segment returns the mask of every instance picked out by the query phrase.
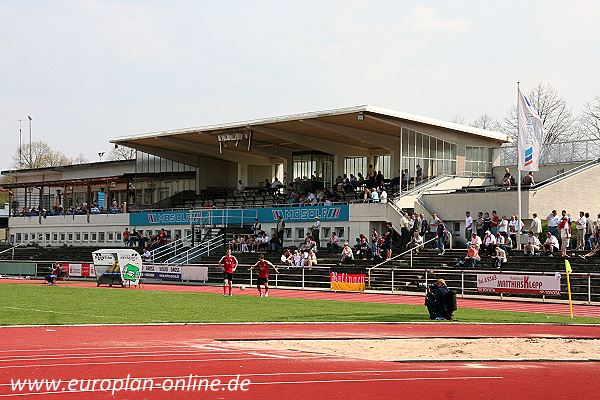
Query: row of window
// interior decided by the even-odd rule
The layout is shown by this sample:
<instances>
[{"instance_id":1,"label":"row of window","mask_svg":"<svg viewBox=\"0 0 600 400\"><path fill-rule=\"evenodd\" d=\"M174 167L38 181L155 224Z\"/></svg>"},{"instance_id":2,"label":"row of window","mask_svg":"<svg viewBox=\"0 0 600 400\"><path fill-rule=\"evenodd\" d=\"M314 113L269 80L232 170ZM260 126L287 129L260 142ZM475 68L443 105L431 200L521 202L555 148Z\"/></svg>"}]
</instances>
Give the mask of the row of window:
<instances>
[{"instance_id":1,"label":"row of window","mask_svg":"<svg viewBox=\"0 0 600 400\"><path fill-rule=\"evenodd\" d=\"M12 243L24 243L31 242L41 244L77 244L81 243L98 244L112 244L110 243L122 244L122 232L109 231L91 232L47 232L25 233L20 232L12 234L10 238ZM303 240L310 229L303 228L286 228L284 238L290 240ZM340 239L345 239L346 227L321 227L320 238L328 238L331 234L333 228L337 235ZM166 230L168 239L176 238L181 238L183 233L187 238L191 233L191 229L179 230ZM150 237L154 235L158 235L159 230L140 230L145 236ZM275 228L271 228L271 234L275 234Z\"/></svg>"}]
</instances>

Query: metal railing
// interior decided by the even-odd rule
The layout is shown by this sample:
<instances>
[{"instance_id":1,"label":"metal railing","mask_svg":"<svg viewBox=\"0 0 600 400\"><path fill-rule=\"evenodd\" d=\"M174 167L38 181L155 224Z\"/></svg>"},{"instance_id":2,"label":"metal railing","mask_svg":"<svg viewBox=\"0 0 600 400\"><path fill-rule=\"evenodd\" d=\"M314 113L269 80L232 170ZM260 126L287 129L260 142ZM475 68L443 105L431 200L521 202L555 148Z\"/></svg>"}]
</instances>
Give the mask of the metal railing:
<instances>
[{"instance_id":1,"label":"metal railing","mask_svg":"<svg viewBox=\"0 0 600 400\"><path fill-rule=\"evenodd\" d=\"M574 175L579 173L596 165L600 163L600 158L595 159L585 163L567 171L561 173L541 182L536 184L529 187L530 190L535 190L540 188L560 181Z\"/></svg>"},{"instance_id":2,"label":"metal railing","mask_svg":"<svg viewBox=\"0 0 600 400\"><path fill-rule=\"evenodd\" d=\"M154 263L158 258L173 254L173 256L177 256L177 250L180 250L186 247L186 243L192 241L192 232L182 238L171 242L150 251L150 257L147 261Z\"/></svg>"},{"instance_id":3,"label":"metal railing","mask_svg":"<svg viewBox=\"0 0 600 400\"><path fill-rule=\"evenodd\" d=\"M513 271L457 269L418 269L396 268L378 268L375 272L367 289L370 293L386 293L419 294L425 291L419 283L427 285L440 278L444 278L448 287L454 290L460 297L479 296L488 298L503 299L508 296L488 292L482 293L477 291L477 274L495 274L499 273L515 275L535 275L556 277L557 271ZM270 283L274 288L281 287L304 290L331 290L330 283L330 273L332 267L341 268L337 265L325 264L310 268L278 266L279 272L272 274ZM570 274L571 289L574 300L589 304L600 302L600 273L580 273L574 272ZM540 299L547 302L564 302L566 298L567 287L565 274L561 274L561 297L555 296L525 295L511 294L510 298L517 300ZM222 285L222 269L215 263L189 264L188 267L208 267L208 281L201 282L217 285ZM240 264L236 271L235 284L255 285L256 281L255 272L249 270L250 264ZM19 264L34 264L35 268L29 268L38 277L46 276L57 261L20 261ZM169 280L177 284L194 284L194 282ZM32 275L29 273L23 273L13 272L12 275ZM5 263L10 263L14 261L0 260L0 267ZM77 277L74 279L94 279ZM59 261L64 264L69 261Z\"/></svg>"},{"instance_id":4,"label":"metal railing","mask_svg":"<svg viewBox=\"0 0 600 400\"><path fill-rule=\"evenodd\" d=\"M551 143L545 143L542 147L540 165L548 165L566 163L575 163L584 162L600 158L600 140L596 139L590 139L588 140L582 140L565 142ZM504 146L500 148L500 161L499 166L512 166L516 165L517 157L517 146Z\"/></svg>"},{"instance_id":5,"label":"metal railing","mask_svg":"<svg viewBox=\"0 0 600 400\"><path fill-rule=\"evenodd\" d=\"M7 252L12 251L11 260L14 260L15 249L19 247L27 245L31 243L31 241L27 241L27 242L20 243L7 249L0 251L0 254L6 253Z\"/></svg>"},{"instance_id":6,"label":"metal railing","mask_svg":"<svg viewBox=\"0 0 600 400\"><path fill-rule=\"evenodd\" d=\"M413 247L400 253L373 266L374 267L367 268L368 282L370 287L371 281L371 271L398 258L403 256L408 253L410 254L410 268L414 267L413 266L413 251L416 249L424 249L425 244L427 244L437 240L437 236L424 242L422 245Z\"/></svg>"},{"instance_id":7,"label":"metal railing","mask_svg":"<svg viewBox=\"0 0 600 400\"><path fill-rule=\"evenodd\" d=\"M170 258L166 260L163 264L168 265L175 265L190 264L190 260L193 261L197 258L206 255L210 255L210 252L215 250L221 247L225 246L225 234L220 234L208 240L204 241L180 254Z\"/></svg>"}]
</instances>

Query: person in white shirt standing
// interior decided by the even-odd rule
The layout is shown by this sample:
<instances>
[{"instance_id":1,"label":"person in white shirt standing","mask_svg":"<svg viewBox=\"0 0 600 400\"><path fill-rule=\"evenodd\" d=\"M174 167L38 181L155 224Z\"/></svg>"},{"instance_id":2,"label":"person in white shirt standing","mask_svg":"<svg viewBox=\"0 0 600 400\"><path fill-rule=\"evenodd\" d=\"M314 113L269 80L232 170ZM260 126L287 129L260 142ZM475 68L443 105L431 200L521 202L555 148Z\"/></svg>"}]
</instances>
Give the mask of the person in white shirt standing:
<instances>
[{"instance_id":1,"label":"person in white shirt standing","mask_svg":"<svg viewBox=\"0 0 600 400\"><path fill-rule=\"evenodd\" d=\"M466 211L465 214L465 238L468 242L471 238L473 226L473 219L470 213L470 211Z\"/></svg>"},{"instance_id":2,"label":"person in white shirt standing","mask_svg":"<svg viewBox=\"0 0 600 400\"><path fill-rule=\"evenodd\" d=\"M580 210L579 214L579 218L576 222L576 232L577 246L576 250L585 250L585 233L586 231L587 219L584 212Z\"/></svg>"},{"instance_id":3,"label":"person in white shirt standing","mask_svg":"<svg viewBox=\"0 0 600 400\"><path fill-rule=\"evenodd\" d=\"M387 203L388 196L386 191L384 187L382 185L381 190L380 199L380 203Z\"/></svg>"},{"instance_id":4,"label":"person in white shirt standing","mask_svg":"<svg viewBox=\"0 0 600 400\"><path fill-rule=\"evenodd\" d=\"M498 228L498 232L499 234L504 232L504 233L508 234L508 221L506 216L504 215L503 215L501 220L499 223Z\"/></svg>"},{"instance_id":5,"label":"person in white shirt standing","mask_svg":"<svg viewBox=\"0 0 600 400\"><path fill-rule=\"evenodd\" d=\"M533 232L533 233L537 238L541 240L542 227L540 218L537 215L537 213L533 213L533 217L531 221L530 228L529 230Z\"/></svg>"}]
</instances>

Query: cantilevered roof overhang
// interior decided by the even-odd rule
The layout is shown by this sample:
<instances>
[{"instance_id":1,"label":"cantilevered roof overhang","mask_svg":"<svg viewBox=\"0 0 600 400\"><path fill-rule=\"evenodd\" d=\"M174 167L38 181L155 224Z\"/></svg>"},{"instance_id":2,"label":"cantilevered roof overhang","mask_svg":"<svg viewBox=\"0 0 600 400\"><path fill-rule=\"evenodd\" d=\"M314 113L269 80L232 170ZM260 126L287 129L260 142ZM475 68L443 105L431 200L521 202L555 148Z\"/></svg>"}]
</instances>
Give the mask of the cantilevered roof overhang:
<instances>
[{"instance_id":1,"label":"cantilevered roof overhang","mask_svg":"<svg viewBox=\"0 0 600 400\"><path fill-rule=\"evenodd\" d=\"M407 123L418 126L430 126L446 131L463 133L486 139L499 145L509 141L508 135L501 133L367 105L320 111L197 127L125 136L112 139L111 143L125 146L194 166L200 165L200 158L211 158L251 164L265 164L280 163L284 159L290 159L293 152L317 150L332 154L341 153L354 156L384 154L399 147L400 135L400 127ZM250 151L247 141L219 143L219 135L241 133L250 134L251 140Z\"/></svg>"}]
</instances>

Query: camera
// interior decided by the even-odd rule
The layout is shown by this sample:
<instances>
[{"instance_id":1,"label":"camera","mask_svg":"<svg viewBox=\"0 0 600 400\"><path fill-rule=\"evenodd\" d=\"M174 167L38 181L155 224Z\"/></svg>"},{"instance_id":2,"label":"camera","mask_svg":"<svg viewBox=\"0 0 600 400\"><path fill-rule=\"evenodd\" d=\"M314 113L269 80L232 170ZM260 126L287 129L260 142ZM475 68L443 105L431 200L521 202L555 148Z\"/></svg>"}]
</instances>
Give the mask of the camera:
<instances>
[{"instance_id":1,"label":"camera","mask_svg":"<svg viewBox=\"0 0 600 400\"><path fill-rule=\"evenodd\" d=\"M417 283L417 287L421 289L426 289L431 290L435 288L435 284L419 283Z\"/></svg>"}]
</instances>

